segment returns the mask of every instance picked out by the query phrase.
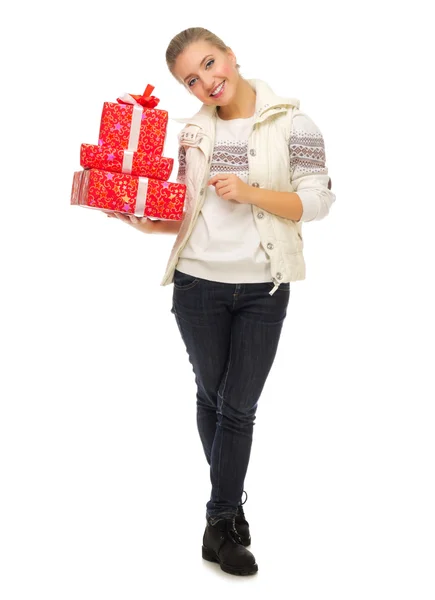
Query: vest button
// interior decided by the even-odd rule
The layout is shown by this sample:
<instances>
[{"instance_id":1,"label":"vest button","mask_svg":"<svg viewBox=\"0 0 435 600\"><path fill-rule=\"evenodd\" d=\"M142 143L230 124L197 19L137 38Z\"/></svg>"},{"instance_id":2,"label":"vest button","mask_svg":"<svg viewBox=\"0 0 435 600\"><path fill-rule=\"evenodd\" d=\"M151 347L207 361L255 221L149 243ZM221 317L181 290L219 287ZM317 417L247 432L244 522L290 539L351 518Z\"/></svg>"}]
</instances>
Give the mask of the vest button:
<instances>
[{"instance_id":1,"label":"vest button","mask_svg":"<svg viewBox=\"0 0 435 600\"><path fill-rule=\"evenodd\" d=\"M267 246L268 249L273 249L274 247L274 245L272 243L268 243Z\"/></svg>"},{"instance_id":2,"label":"vest button","mask_svg":"<svg viewBox=\"0 0 435 600\"><path fill-rule=\"evenodd\" d=\"M256 153L255 149L251 149L250 152L251 155L254 156L256 155Z\"/></svg>"},{"instance_id":3,"label":"vest button","mask_svg":"<svg viewBox=\"0 0 435 600\"><path fill-rule=\"evenodd\" d=\"M251 184L253 185L251 186L255 187L259 187L259 184L256 182L255 182Z\"/></svg>"},{"instance_id":4,"label":"vest button","mask_svg":"<svg viewBox=\"0 0 435 600\"><path fill-rule=\"evenodd\" d=\"M264 213L260 212L257 214L257 218L262 219L264 217Z\"/></svg>"},{"instance_id":5,"label":"vest button","mask_svg":"<svg viewBox=\"0 0 435 600\"><path fill-rule=\"evenodd\" d=\"M203 187L200 191L200 195L203 195L204 191L204 189Z\"/></svg>"},{"instance_id":6,"label":"vest button","mask_svg":"<svg viewBox=\"0 0 435 600\"><path fill-rule=\"evenodd\" d=\"M276 275L276 277L279 281L280 280L282 279L282 275L279 271Z\"/></svg>"}]
</instances>

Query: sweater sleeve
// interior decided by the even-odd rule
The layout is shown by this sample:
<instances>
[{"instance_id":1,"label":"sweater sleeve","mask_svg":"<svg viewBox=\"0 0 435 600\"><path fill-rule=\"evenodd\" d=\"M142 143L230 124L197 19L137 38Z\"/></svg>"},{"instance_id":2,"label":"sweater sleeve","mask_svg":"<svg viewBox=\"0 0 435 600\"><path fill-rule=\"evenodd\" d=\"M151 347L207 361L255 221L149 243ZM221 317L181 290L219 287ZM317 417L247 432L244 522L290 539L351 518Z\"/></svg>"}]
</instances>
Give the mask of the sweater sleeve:
<instances>
[{"instance_id":1,"label":"sweater sleeve","mask_svg":"<svg viewBox=\"0 0 435 600\"><path fill-rule=\"evenodd\" d=\"M178 171L176 179L177 183L185 184L186 180L186 148L180 144L178 152Z\"/></svg>"},{"instance_id":2,"label":"sweater sleeve","mask_svg":"<svg viewBox=\"0 0 435 600\"><path fill-rule=\"evenodd\" d=\"M296 110L292 121L292 126L289 140L290 164L291 169L290 178L293 188L300 198L303 206L303 212L300 222L319 220L327 216L332 205L336 198L331 189L331 182L326 165L325 143L322 134L316 124L303 112Z\"/></svg>"}]
</instances>

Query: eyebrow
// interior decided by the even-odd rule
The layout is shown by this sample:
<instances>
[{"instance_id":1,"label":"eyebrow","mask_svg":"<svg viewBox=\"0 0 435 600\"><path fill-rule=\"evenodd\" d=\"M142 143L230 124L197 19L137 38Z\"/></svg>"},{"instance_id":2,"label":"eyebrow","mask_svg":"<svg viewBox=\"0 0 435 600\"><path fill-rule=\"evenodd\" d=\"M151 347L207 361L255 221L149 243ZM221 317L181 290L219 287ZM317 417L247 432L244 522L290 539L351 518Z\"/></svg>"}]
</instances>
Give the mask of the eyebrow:
<instances>
[{"instance_id":1,"label":"eyebrow","mask_svg":"<svg viewBox=\"0 0 435 600\"><path fill-rule=\"evenodd\" d=\"M201 62L199 66L201 67L208 57L212 56L210 55L208 55L204 57ZM185 77L186 78L182 81L186 82L187 79L193 75L192 73Z\"/></svg>"}]
</instances>

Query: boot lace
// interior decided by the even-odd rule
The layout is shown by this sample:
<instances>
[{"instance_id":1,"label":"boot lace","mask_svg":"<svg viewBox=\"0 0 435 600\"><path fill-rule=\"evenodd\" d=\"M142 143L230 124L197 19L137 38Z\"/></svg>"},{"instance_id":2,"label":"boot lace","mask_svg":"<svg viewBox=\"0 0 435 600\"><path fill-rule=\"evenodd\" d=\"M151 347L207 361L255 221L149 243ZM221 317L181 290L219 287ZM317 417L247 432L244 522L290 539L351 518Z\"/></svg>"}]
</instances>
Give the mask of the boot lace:
<instances>
[{"instance_id":1,"label":"boot lace","mask_svg":"<svg viewBox=\"0 0 435 600\"><path fill-rule=\"evenodd\" d=\"M223 522L221 530L221 539L225 539L225 534L227 534L238 544L242 544L242 538L238 533L235 524L235 515L231 518L227 518L222 520Z\"/></svg>"},{"instance_id":2,"label":"boot lace","mask_svg":"<svg viewBox=\"0 0 435 600\"><path fill-rule=\"evenodd\" d=\"M242 491L246 494L246 498L245 501L240 503L238 506L238 516L239 516L246 521L243 507L241 506L244 504L245 504L248 498L247 492L244 490Z\"/></svg>"}]
</instances>

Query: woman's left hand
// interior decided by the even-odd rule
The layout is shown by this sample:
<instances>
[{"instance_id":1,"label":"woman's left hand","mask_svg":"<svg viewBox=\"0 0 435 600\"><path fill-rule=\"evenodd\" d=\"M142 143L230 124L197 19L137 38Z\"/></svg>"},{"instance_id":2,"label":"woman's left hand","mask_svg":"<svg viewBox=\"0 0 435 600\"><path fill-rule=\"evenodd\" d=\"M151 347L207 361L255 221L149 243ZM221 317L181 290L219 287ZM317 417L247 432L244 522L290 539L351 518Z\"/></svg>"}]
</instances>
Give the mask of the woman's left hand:
<instances>
[{"instance_id":1,"label":"woman's left hand","mask_svg":"<svg viewBox=\"0 0 435 600\"><path fill-rule=\"evenodd\" d=\"M242 203L250 203L250 194L251 186L243 181L233 173L226 174L224 173L214 175L208 182L208 185L215 185L216 194L224 200L233 200Z\"/></svg>"}]
</instances>

